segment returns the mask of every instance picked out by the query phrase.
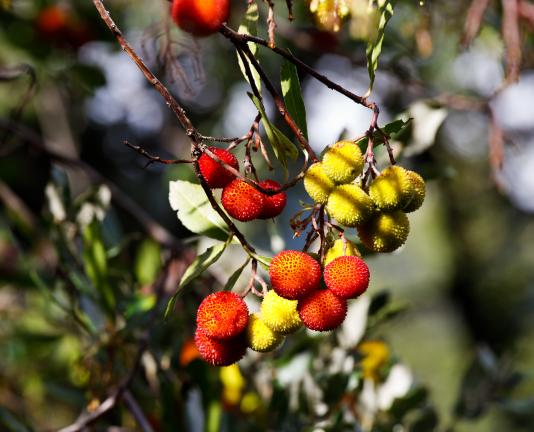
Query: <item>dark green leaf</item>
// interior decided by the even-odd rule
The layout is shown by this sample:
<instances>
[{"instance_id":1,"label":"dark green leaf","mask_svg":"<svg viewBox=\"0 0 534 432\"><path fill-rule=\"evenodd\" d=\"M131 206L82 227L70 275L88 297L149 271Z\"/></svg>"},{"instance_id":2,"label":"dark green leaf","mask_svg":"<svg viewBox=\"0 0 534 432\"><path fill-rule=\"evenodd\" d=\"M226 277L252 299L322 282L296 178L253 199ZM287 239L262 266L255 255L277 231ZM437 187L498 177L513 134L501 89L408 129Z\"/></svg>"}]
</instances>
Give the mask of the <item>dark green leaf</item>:
<instances>
[{"instance_id":1,"label":"dark green leaf","mask_svg":"<svg viewBox=\"0 0 534 432\"><path fill-rule=\"evenodd\" d=\"M297 71L295 65L286 60L285 60L281 68L281 86L284 99L287 108L290 114L303 133L307 140L308 139L306 112L304 101L302 95L300 83Z\"/></svg>"},{"instance_id":2,"label":"dark green leaf","mask_svg":"<svg viewBox=\"0 0 534 432\"><path fill-rule=\"evenodd\" d=\"M374 84L376 71L378 67L378 63L385 34L385 29L388 22L393 15L393 6L391 0L377 0L378 6L379 19L377 36L374 40L369 42L366 50L367 60L367 64L370 81L369 89L367 94L371 93Z\"/></svg>"},{"instance_id":3,"label":"dark green leaf","mask_svg":"<svg viewBox=\"0 0 534 432\"><path fill-rule=\"evenodd\" d=\"M408 392L404 397L398 398L395 399L390 409L390 413L399 421L410 411L415 409L419 407L426 402L428 396L428 392L426 388L422 387L416 387Z\"/></svg>"},{"instance_id":4,"label":"dark green leaf","mask_svg":"<svg viewBox=\"0 0 534 432\"><path fill-rule=\"evenodd\" d=\"M180 282L176 292L168 302L164 316L167 318L174 308L177 299L183 288L199 276L205 271L214 263L219 259L232 239L230 238L224 243L220 243L208 248L206 251L196 257L196 258L186 270Z\"/></svg>"},{"instance_id":5,"label":"dark green leaf","mask_svg":"<svg viewBox=\"0 0 534 432\"><path fill-rule=\"evenodd\" d=\"M232 290L243 271L250 261L250 259L247 259L242 266L239 267L230 277L225 285L223 289L225 291L230 291Z\"/></svg>"},{"instance_id":6,"label":"dark green leaf","mask_svg":"<svg viewBox=\"0 0 534 432\"><path fill-rule=\"evenodd\" d=\"M384 135L381 133L383 132L390 138L395 139L400 133L404 131L409 124L410 124L412 119L405 120L399 119L388 124L381 128L382 132L378 131L374 131L373 136L374 147L384 144ZM356 142L364 153L368 143L368 137L363 137Z\"/></svg>"},{"instance_id":7,"label":"dark green leaf","mask_svg":"<svg viewBox=\"0 0 534 432\"><path fill-rule=\"evenodd\" d=\"M268 139L272 147L276 157L287 173L287 159L289 158L295 160L299 154L298 150L292 142L275 126L269 121L262 103L256 96L249 94L250 97L262 116L262 122Z\"/></svg>"}]
</instances>

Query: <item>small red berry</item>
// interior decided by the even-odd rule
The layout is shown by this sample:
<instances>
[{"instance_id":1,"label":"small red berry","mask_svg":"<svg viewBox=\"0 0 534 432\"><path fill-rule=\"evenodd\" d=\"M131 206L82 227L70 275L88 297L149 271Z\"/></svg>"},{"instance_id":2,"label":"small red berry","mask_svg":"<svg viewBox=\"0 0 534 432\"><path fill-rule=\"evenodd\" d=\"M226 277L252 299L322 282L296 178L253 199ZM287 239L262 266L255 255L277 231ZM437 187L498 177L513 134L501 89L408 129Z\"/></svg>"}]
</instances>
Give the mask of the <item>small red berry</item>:
<instances>
[{"instance_id":1,"label":"small red berry","mask_svg":"<svg viewBox=\"0 0 534 432\"><path fill-rule=\"evenodd\" d=\"M356 256L340 256L326 266L324 272L324 280L327 287L337 296L345 299L356 298L367 290L369 284L370 274L367 264L360 258Z\"/></svg>"},{"instance_id":2,"label":"small red berry","mask_svg":"<svg viewBox=\"0 0 534 432\"><path fill-rule=\"evenodd\" d=\"M304 325L310 329L318 331L327 331L332 330L340 326L344 320L347 312L347 301L338 297L329 290L319 290L298 301L297 310Z\"/></svg>"},{"instance_id":3,"label":"small red berry","mask_svg":"<svg viewBox=\"0 0 534 432\"><path fill-rule=\"evenodd\" d=\"M196 36L206 36L215 33L221 28L222 24L228 20L230 12L230 0L173 0L171 14L173 19L180 28L185 31Z\"/></svg>"},{"instance_id":4,"label":"small red berry","mask_svg":"<svg viewBox=\"0 0 534 432\"><path fill-rule=\"evenodd\" d=\"M229 184L235 177L235 176L216 161L206 154L204 152L198 160L200 172L209 187L213 189L218 188L222 188ZM207 148L220 159L237 170L239 170L239 164L235 155L225 149L214 147L209 147Z\"/></svg>"},{"instance_id":5,"label":"small red berry","mask_svg":"<svg viewBox=\"0 0 534 432\"><path fill-rule=\"evenodd\" d=\"M276 255L271 262L269 269L269 274L272 286L275 292L281 297L292 300L303 298L319 288L321 281L321 266L317 261L307 254L303 252L290 250L285 250Z\"/></svg>"},{"instance_id":6,"label":"small red berry","mask_svg":"<svg viewBox=\"0 0 534 432\"><path fill-rule=\"evenodd\" d=\"M245 332L241 333L237 336L233 338L224 340L218 340L208 336L199 328L197 328L195 334L195 344L202 359L213 366L228 366L240 360L245 354L247 347L247 341Z\"/></svg>"},{"instance_id":7,"label":"small red berry","mask_svg":"<svg viewBox=\"0 0 534 432\"><path fill-rule=\"evenodd\" d=\"M200 305L197 311L197 326L209 337L219 339L227 339L232 338L243 332L248 323L249 314L247 305L239 296L234 293L226 291L222 291L210 295L205 298Z\"/></svg>"},{"instance_id":8,"label":"small red berry","mask_svg":"<svg viewBox=\"0 0 534 432\"><path fill-rule=\"evenodd\" d=\"M285 192L281 192L277 194L272 196L264 195L264 205L262 213L260 216L260 219L268 219L273 218L277 216L282 212L285 207L287 199ZM276 190L280 188L280 184L273 180L265 180L259 184L262 188L269 190Z\"/></svg>"},{"instance_id":9,"label":"small red berry","mask_svg":"<svg viewBox=\"0 0 534 432\"><path fill-rule=\"evenodd\" d=\"M221 200L223 206L230 216L240 221L244 222L256 219L262 214L264 203L264 195L252 186L239 179L235 179L223 189Z\"/></svg>"}]
</instances>

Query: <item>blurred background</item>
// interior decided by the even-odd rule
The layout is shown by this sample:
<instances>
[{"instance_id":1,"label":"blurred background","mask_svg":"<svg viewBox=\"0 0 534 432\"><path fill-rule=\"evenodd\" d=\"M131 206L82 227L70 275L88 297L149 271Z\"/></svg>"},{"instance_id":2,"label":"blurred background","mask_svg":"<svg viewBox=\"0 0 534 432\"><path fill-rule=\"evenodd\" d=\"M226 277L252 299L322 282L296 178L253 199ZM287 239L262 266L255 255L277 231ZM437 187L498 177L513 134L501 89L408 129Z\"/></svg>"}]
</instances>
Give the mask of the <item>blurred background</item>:
<instances>
[{"instance_id":1,"label":"blurred background","mask_svg":"<svg viewBox=\"0 0 534 432\"><path fill-rule=\"evenodd\" d=\"M396 1L394 16L388 24L372 99L381 107L380 126L399 118L413 120L392 142L401 165L421 173L427 182L427 198L421 210L410 216L411 234L405 247L392 254L366 256L372 275L369 293L352 303L344 328L330 334L296 333L275 354L248 354L237 366L220 370L203 364L191 344L196 308L205 295L221 288L246 257L237 245L231 245L220 260L183 291L169 320L162 319L166 304L191 260L216 241L187 231L169 204L169 181L196 181L190 165L153 165L124 144L125 140L163 158L189 158L189 140L158 93L153 90L104 25L90 1L0 0L0 431L53 431L74 423L72 430L215 431L532 431L534 422L534 109L533 3L515 0L520 31L521 69L512 71L501 2L489 2L476 36L465 46L466 29L478 26L467 1ZM248 131L257 112L250 99L231 44L221 35L196 40L178 30L169 20L168 1L110 0L105 4L132 46L187 110L196 127L205 135L239 137ZM366 43L375 36L378 19L366 0L310 2L294 1L294 21L289 23L286 2L276 0L277 41L320 72L357 94L365 94L369 84L365 54ZM301 79L311 146L319 153L342 136L353 139L366 133L371 113L304 74ZM307 198L301 183L288 191L288 206L277 220L238 225L263 255L304 247L304 238L294 238L289 221ZM277 83L282 59L266 49L260 49L260 62ZM229 25L236 30L243 18L247 2L234 1ZM266 4L260 1L259 36L266 37ZM261 177L283 180L283 175L269 171L256 154ZM244 288L249 275L245 269L234 289ZM267 99L270 119L284 129ZM387 166L383 148L377 149L381 168ZM314 11L318 3L328 11L327 18ZM103 401L111 400L111 408L100 414ZM298 174L298 161L289 170Z\"/></svg>"}]
</instances>

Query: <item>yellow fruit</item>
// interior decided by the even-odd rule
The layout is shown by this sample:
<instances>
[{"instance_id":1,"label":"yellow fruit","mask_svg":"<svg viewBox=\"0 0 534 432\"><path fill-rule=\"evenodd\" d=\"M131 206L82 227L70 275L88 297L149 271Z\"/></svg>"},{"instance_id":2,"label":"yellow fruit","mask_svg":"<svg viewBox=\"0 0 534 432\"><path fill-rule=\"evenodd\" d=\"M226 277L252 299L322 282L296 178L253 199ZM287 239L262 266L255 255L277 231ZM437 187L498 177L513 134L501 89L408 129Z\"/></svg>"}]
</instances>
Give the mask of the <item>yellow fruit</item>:
<instances>
[{"instance_id":1,"label":"yellow fruit","mask_svg":"<svg viewBox=\"0 0 534 432\"><path fill-rule=\"evenodd\" d=\"M413 194L413 188L412 183L408 175L408 171L399 166L391 166L383 170L378 177L374 179L369 188L369 194L376 206L382 210L395 210L403 207L411 198Z\"/></svg>"},{"instance_id":2,"label":"yellow fruit","mask_svg":"<svg viewBox=\"0 0 534 432\"><path fill-rule=\"evenodd\" d=\"M327 212L342 225L350 227L354 227L368 220L374 210L374 206L371 199L359 186L352 184L339 185L330 195L326 207Z\"/></svg>"},{"instance_id":3,"label":"yellow fruit","mask_svg":"<svg viewBox=\"0 0 534 432\"><path fill-rule=\"evenodd\" d=\"M323 164L321 162L317 162L309 167L304 177L304 186L306 191L315 202L319 204L324 204L328 201L328 196L335 187L334 181L327 176L324 170Z\"/></svg>"},{"instance_id":4,"label":"yellow fruit","mask_svg":"<svg viewBox=\"0 0 534 432\"><path fill-rule=\"evenodd\" d=\"M349 141L340 141L329 148L325 153L323 157L323 165L325 173L338 184L343 184L352 182L356 177L362 173L364 163L364 159L361 151L359 147L356 143Z\"/></svg>"},{"instance_id":5,"label":"yellow fruit","mask_svg":"<svg viewBox=\"0 0 534 432\"><path fill-rule=\"evenodd\" d=\"M248 326L246 330L248 346L255 351L262 352L268 352L273 350L281 344L283 340L283 336L272 331L261 319L259 314L250 314Z\"/></svg>"},{"instance_id":6,"label":"yellow fruit","mask_svg":"<svg viewBox=\"0 0 534 432\"><path fill-rule=\"evenodd\" d=\"M261 311L262 321L273 331L280 334L286 334L293 333L301 327L302 323L297 311L297 300L290 300L280 297L274 290L270 290L264 297L261 304Z\"/></svg>"},{"instance_id":7,"label":"yellow fruit","mask_svg":"<svg viewBox=\"0 0 534 432\"><path fill-rule=\"evenodd\" d=\"M390 358L390 351L388 347L384 342L377 340L369 340L361 343L358 347L358 351L363 357L360 364L362 369L363 376L377 381L380 376L380 371Z\"/></svg>"},{"instance_id":8,"label":"yellow fruit","mask_svg":"<svg viewBox=\"0 0 534 432\"><path fill-rule=\"evenodd\" d=\"M369 221L362 225L358 226L358 234L364 246L370 250L377 252L392 252L404 244L408 236L410 227L408 217L402 211L399 210L387 213L376 213Z\"/></svg>"},{"instance_id":9,"label":"yellow fruit","mask_svg":"<svg viewBox=\"0 0 534 432\"><path fill-rule=\"evenodd\" d=\"M420 208L423 203L425 198L426 190L424 179L417 173L413 171L407 170L406 172L411 183L412 189L412 193L411 197L407 201L403 208L403 212L409 213L414 211Z\"/></svg>"},{"instance_id":10,"label":"yellow fruit","mask_svg":"<svg viewBox=\"0 0 534 432\"><path fill-rule=\"evenodd\" d=\"M348 240L346 242L345 253L343 250L344 247L342 239L337 239L334 243L327 251L325 257L324 266L328 265L332 261L337 258L344 255L349 256L357 256L361 258L361 254L355 245L355 244Z\"/></svg>"}]
</instances>

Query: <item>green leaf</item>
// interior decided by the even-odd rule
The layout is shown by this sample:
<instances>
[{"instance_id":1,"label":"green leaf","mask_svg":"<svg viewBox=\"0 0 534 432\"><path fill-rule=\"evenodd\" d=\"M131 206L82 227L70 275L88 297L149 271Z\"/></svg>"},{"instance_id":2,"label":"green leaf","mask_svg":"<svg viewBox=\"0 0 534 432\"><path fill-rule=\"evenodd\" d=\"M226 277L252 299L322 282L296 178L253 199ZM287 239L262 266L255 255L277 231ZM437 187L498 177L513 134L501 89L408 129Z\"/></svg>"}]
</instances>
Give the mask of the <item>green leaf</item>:
<instances>
[{"instance_id":1,"label":"green leaf","mask_svg":"<svg viewBox=\"0 0 534 432\"><path fill-rule=\"evenodd\" d=\"M391 138L394 138L407 128L407 126L411 123L412 119L411 118L406 121L399 119L392 122L388 124L381 128L384 133ZM373 134L373 141L375 147L384 144L384 138L383 134L379 131L375 130ZM363 137L357 141L358 146L359 145L364 153L368 143L368 137Z\"/></svg>"},{"instance_id":2,"label":"green leaf","mask_svg":"<svg viewBox=\"0 0 534 432\"><path fill-rule=\"evenodd\" d=\"M377 0L379 17L378 32L375 40L369 42L366 50L367 60L367 65L370 81L370 83L367 95L371 94L375 79L375 73L378 67L378 63L385 34L385 29L388 22L393 15L393 3L389 0Z\"/></svg>"},{"instance_id":3,"label":"green leaf","mask_svg":"<svg viewBox=\"0 0 534 432\"><path fill-rule=\"evenodd\" d=\"M249 96L262 116L262 122L268 139L278 160L287 173L287 159L289 158L294 160L297 159L299 153L298 150L291 140L284 135L279 129L270 122L266 114L265 109L261 101L255 96L249 93Z\"/></svg>"},{"instance_id":4,"label":"green leaf","mask_svg":"<svg viewBox=\"0 0 534 432\"><path fill-rule=\"evenodd\" d=\"M166 308L164 317L167 318L172 311L179 295L184 288L186 286L199 276L220 258L227 246L230 244L232 237L229 237L225 243L220 243L208 248L206 251L196 257L196 258L186 270L182 277L177 290L169 301Z\"/></svg>"},{"instance_id":5,"label":"green leaf","mask_svg":"<svg viewBox=\"0 0 534 432\"><path fill-rule=\"evenodd\" d=\"M159 244L150 239L147 239L142 242L137 252L134 267L134 272L137 279L142 285L146 285L152 283L156 278L161 268L161 255L160 257L161 249Z\"/></svg>"},{"instance_id":6,"label":"green leaf","mask_svg":"<svg viewBox=\"0 0 534 432\"><path fill-rule=\"evenodd\" d=\"M115 300L114 293L109 284L108 277L107 257L105 247L103 242L100 224L96 220L90 224L86 226L83 232L83 238L84 246L82 255L86 274L97 290L107 310L110 314L114 314L115 304Z\"/></svg>"},{"instance_id":7,"label":"green leaf","mask_svg":"<svg viewBox=\"0 0 534 432\"><path fill-rule=\"evenodd\" d=\"M230 291L232 290L243 271L250 261L250 259L247 259L242 266L239 267L230 277L225 285L223 289L225 291Z\"/></svg>"},{"instance_id":8,"label":"green leaf","mask_svg":"<svg viewBox=\"0 0 534 432\"><path fill-rule=\"evenodd\" d=\"M229 234L229 230L225 222L211 206L201 186L196 184L181 180L170 181L169 200L172 209L178 212L178 218L186 228L195 233L203 235L223 241L226 240Z\"/></svg>"},{"instance_id":9,"label":"green leaf","mask_svg":"<svg viewBox=\"0 0 534 432\"><path fill-rule=\"evenodd\" d=\"M281 86L284 99L288 111L307 139L308 138L306 114L306 111L297 70L295 65L286 60L285 60L281 68Z\"/></svg>"},{"instance_id":10,"label":"green leaf","mask_svg":"<svg viewBox=\"0 0 534 432\"><path fill-rule=\"evenodd\" d=\"M259 17L258 7L256 3L251 3L248 7L243 21L238 29L239 33L253 36L257 36L257 24ZM261 79L258 73L248 59L246 60L251 71L256 87L261 94ZM237 56L240 69L244 77L250 84L246 70L239 54ZM249 42L248 45L253 55L257 58L258 48L257 44Z\"/></svg>"},{"instance_id":11,"label":"green leaf","mask_svg":"<svg viewBox=\"0 0 534 432\"><path fill-rule=\"evenodd\" d=\"M153 294L148 295L137 295L128 305L125 312L125 315L128 319L134 315L143 313L148 311L154 308L156 304L157 300L156 296Z\"/></svg>"},{"instance_id":12,"label":"green leaf","mask_svg":"<svg viewBox=\"0 0 534 432\"><path fill-rule=\"evenodd\" d=\"M272 260L272 258L255 254L253 257L260 263L265 270L269 270L269 267Z\"/></svg>"}]
</instances>

